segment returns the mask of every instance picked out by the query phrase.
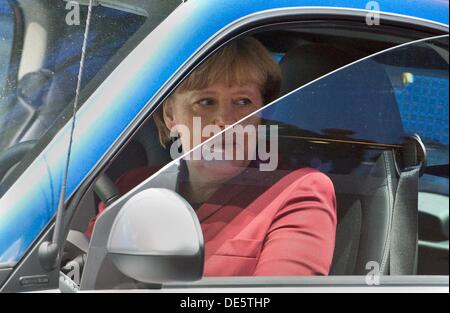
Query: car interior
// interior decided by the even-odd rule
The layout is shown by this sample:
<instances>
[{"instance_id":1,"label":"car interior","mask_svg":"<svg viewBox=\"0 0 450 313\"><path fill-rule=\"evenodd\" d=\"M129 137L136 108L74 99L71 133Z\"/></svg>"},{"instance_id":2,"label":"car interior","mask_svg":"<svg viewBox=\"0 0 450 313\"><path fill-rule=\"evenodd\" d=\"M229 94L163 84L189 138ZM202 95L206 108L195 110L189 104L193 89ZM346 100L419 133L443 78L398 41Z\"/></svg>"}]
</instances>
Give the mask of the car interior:
<instances>
[{"instance_id":1,"label":"car interior","mask_svg":"<svg viewBox=\"0 0 450 313\"><path fill-rule=\"evenodd\" d=\"M363 64L371 74L363 77L350 66L346 77L342 72L341 88L369 90L364 96L370 94L371 86L382 86L387 91L381 103L378 96L361 99L357 96L344 99L332 76L304 88L315 94L326 84L333 87L322 98L308 99L306 91L303 101L329 104L295 108L302 113L290 115L303 118L294 123L305 127L291 127L286 110L293 110L288 101L293 91L329 73L364 57L426 35L419 32L386 27L374 30L355 22L321 21L314 23L283 26L278 25L251 34L266 46L280 65L283 74L282 94L286 99L264 112L265 122L280 125L282 142L280 152L283 157L282 166L289 170L309 165L324 172L332 179L336 190L338 209L338 226L335 252L330 275L366 275L366 262L375 261L382 265L382 274L389 275L389 228L399 176L399 151L404 140L405 129L395 92L398 74L387 66L385 71L369 60ZM75 94L84 27L69 27L58 18L66 4L62 1L57 3L42 1L31 4L28 0L22 16L25 30L22 40L23 51L16 88L9 91L9 96L1 99L10 109L5 116L0 116L8 133L0 137L0 150L39 140L54 127L54 122L63 117ZM89 38L85 71L83 75L84 99L101 83L134 45L145 33L148 17L134 12L98 6L94 11L92 32ZM448 275L448 209L446 216L437 207L448 206L448 146L429 145L446 158L447 177L426 173L421 180L419 202L419 240L429 242L419 247L417 275ZM160 145L156 126L150 116L103 172L113 182L129 170L149 165L161 168L172 160L167 150ZM96 215L100 199L92 187L84 196L73 218L71 230L83 234L91 218ZM75 257L79 251L69 245L63 263ZM354 134L360 135L359 142L354 139ZM82 14L86 14L86 7L82 5ZM172 9L176 0L166 7ZM328 99L336 99L334 103L329 103ZM376 120L372 116L384 116Z\"/></svg>"},{"instance_id":2,"label":"car interior","mask_svg":"<svg viewBox=\"0 0 450 313\"><path fill-rule=\"evenodd\" d=\"M266 123L274 122L278 125L283 125L281 155L285 156L284 169L292 170L304 166L315 167L326 173L332 180L336 189L338 208L338 223L336 247L330 275L363 275L367 272L366 263L374 260L382 264L383 275L389 275L389 225L393 210L395 196L398 180L398 159L396 155L401 146L405 132L395 96L392 79L385 70L369 62L363 63L372 74L369 80L359 76L358 71L346 76L350 77L334 91L336 100L342 96L341 88L370 90L371 86L375 85L390 91L379 105L380 98L374 89L372 98L374 102L349 96L353 101L336 101L333 106L335 110L330 113L330 106L323 106L310 111L304 108L295 117L304 116L297 124L303 122L306 129L328 129L325 138L333 138L347 143L325 144L300 138L321 136L304 130L292 129L282 118L278 118L267 109L268 118ZM364 49L352 46L336 44L342 39L336 41L320 38L315 41L307 41L298 35L299 31L291 31L291 45L282 49L272 48L273 56L278 59L283 72L282 94L287 94L297 88L368 54L367 42L361 43ZM132 169L147 165L162 167L171 161L168 151L160 145L156 128L151 117L106 170L106 174L113 180ZM282 36L278 30L254 35L269 47L273 39ZM357 105L362 106L361 110L337 122L326 118L318 119L317 116L327 117L338 116L340 112L352 112ZM352 134L348 129L364 134L365 144L358 144L352 140L348 141ZM84 228L87 220L96 214L94 212L76 220L85 222L77 226L81 232ZM419 274L426 274L433 270L424 266ZM375 53L381 44L377 42L371 53ZM286 112L282 110L277 115L287 116ZM385 119L372 119L381 114ZM432 263L445 263L445 258ZM310 87L320 89L321 83ZM385 143L385 145L371 145L371 143ZM77 214L85 214L88 212L79 210ZM277 104L274 108L280 108L283 104ZM392 149L393 143L397 143L396 149ZM90 202L96 202L94 194ZM364 130L372 128L373 133ZM288 37L283 29L283 36ZM327 93L326 97L334 98ZM321 102L317 98L313 101ZM331 81L328 86L334 85Z\"/></svg>"}]
</instances>

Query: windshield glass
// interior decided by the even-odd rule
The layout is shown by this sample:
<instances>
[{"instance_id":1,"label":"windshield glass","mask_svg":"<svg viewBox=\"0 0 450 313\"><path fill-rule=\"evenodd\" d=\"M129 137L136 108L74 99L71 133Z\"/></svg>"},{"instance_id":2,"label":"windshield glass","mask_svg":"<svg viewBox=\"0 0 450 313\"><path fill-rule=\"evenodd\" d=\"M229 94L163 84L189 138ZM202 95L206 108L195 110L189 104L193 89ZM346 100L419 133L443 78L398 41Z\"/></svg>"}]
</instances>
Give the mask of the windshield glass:
<instances>
[{"instance_id":1,"label":"windshield glass","mask_svg":"<svg viewBox=\"0 0 450 313\"><path fill-rule=\"evenodd\" d=\"M62 1L24 0L20 1L0 0L0 180L0 197L15 180L70 118L76 91L89 1ZM86 57L82 74L79 107L119 64L139 43L149 33L179 5L181 1L122 1L107 0L94 2L86 46Z\"/></svg>"}]
</instances>

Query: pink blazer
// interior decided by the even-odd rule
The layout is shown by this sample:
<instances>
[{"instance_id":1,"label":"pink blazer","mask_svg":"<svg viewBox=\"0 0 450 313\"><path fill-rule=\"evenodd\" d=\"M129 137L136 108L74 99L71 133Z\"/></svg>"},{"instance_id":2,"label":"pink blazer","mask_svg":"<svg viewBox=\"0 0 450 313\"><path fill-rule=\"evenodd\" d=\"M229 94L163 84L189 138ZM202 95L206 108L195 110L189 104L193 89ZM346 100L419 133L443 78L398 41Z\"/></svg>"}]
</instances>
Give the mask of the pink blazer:
<instances>
[{"instance_id":1,"label":"pink blazer","mask_svg":"<svg viewBox=\"0 0 450 313\"><path fill-rule=\"evenodd\" d=\"M241 177L230 184L225 185L204 204L198 208L197 213L203 231L205 246L205 259L204 276L287 276L328 275L333 257L337 219L335 194L332 182L326 175L311 168L302 168L283 175L265 174L265 177L247 180ZM117 181L118 188L125 193L155 172L153 168L141 168L127 173ZM88 228L87 235L92 233L95 220L92 220ZM104 208L100 206L100 214Z\"/></svg>"}]
</instances>

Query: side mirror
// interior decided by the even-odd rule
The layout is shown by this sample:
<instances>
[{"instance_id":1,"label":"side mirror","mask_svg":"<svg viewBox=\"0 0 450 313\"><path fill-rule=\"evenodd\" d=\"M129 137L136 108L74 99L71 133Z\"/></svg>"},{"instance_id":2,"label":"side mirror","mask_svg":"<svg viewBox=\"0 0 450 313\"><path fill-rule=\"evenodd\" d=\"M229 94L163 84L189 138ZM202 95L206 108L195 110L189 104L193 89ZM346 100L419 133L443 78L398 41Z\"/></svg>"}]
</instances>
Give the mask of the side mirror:
<instances>
[{"instance_id":1,"label":"side mirror","mask_svg":"<svg viewBox=\"0 0 450 313\"><path fill-rule=\"evenodd\" d=\"M140 192L127 201L115 219L108 239L107 250L116 267L125 275L140 282L160 284L169 282L194 281L202 278L204 262L204 245L202 231L195 212L187 201L175 192L167 189L160 189L152 188Z\"/></svg>"}]
</instances>

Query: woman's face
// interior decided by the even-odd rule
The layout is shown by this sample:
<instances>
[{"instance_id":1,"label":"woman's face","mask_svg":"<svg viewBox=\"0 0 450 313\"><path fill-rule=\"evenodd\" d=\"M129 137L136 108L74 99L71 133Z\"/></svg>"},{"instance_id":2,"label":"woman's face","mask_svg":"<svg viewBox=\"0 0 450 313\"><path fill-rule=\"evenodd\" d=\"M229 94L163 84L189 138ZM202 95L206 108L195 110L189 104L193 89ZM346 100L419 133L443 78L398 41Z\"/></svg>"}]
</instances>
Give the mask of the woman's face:
<instances>
[{"instance_id":1,"label":"woman's face","mask_svg":"<svg viewBox=\"0 0 450 313\"><path fill-rule=\"evenodd\" d=\"M222 130L229 126L234 124L262 107L263 101L261 93L257 84L247 84L240 86L229 86L223 83L219 83L204 89L175 93L169 101L164 105L164 119L167 127L178 131L183 148L185 152L212 137L215 132L198 134L199 129L203 131L206 126L217 126L214 128ZM215 155L222 154L221 160L206 161L203 157L200 161L193 156L187 163L190 173L200 177L207 181L225 181L237 175L247 167L251 160L249 156L254 155L254 145L250 144L247 135L244 141L235 139L231 143L225 140L225 136L219 136L204 145ZM253 115L239 124L244 127L250 126L256 129L260 122L260 117ZM224 151L231 148L234 150L232 160L225 161ZM243 152L244 158L237 157L237 151ZM211 144L220 140L222 144Z\"/></svg>"}]
</instances>

